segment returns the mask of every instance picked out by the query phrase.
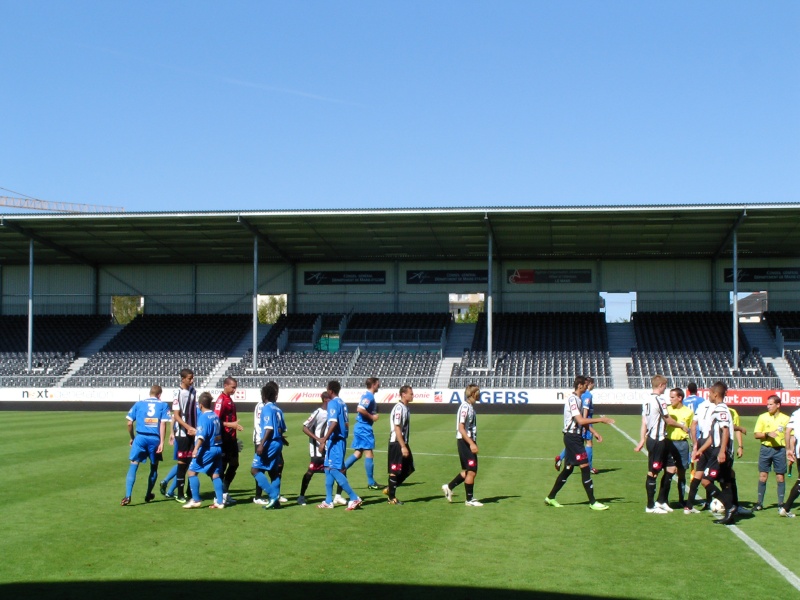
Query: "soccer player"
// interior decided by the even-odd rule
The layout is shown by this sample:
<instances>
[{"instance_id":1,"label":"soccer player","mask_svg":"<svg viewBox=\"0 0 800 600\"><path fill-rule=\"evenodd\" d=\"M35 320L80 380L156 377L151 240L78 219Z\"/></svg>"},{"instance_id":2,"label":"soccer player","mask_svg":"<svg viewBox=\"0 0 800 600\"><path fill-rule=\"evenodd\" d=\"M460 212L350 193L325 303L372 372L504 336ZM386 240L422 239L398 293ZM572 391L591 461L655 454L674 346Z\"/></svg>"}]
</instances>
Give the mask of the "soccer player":
<instances>
[{"instance_id":1,"label":"soccer player","mask_svg":"<svg viewBox=\"0 0 800 600\"><path fill-rule=\"evenodd\" d=\"M349 433L349 421L347 407L339 396L341 385L337 380L330 380L327 389L331 397L328 403L327 414L327 431L320 440L320 447L325 447L325 454L324 465L326 477L326 500L317 506L319 508L330 509L334 508L333 497L333 490L334 482L338 483L348 495L349 499L346 510L355 510L361 507L362 501L352 489L345 474L344 464L347 440Z\"/></svg>"},{"instance_id":2,"label":"soccer player","mask_svg":"<svg viewBox=\"0 0 800 600\"><path fill-rule=\"evenodd\" d=\"M785 431L790 419L788 415L780 412L781 400L778 395L771 395L767 401L767 411L758 417L754 431L755 438L761 441L758 465L759 471L758 496L757 504L753 508L758 511L763 510L763 505L769 471L774 468L777 482L777 496L779 510L783 508L785 489L785 477L787 462L786 450Z\"/></svg>"},{"instance_id":3,"label":"soccer player","mask_svg":"<svg viewBox=\"0 0 800 600\"><path fill-rule=\"evenodd\" d=\"M599 472L593 466L593 438L596 438L598 443L602 443L602 436L590 425L584 429L583 435L591 473L596 474ZM592 393L595 383L592 377L586 375L587 385L587 389L581 396L581 411L584 417L588 418L592 418L594 414ZM555 468L559 472L566 452L565 448L555 460Z\"/></svg>"},{"instance_id":4,"label":"soccer player","mask_svg":"<svg viewBox=\"0 0 800 600\"><path fill-rule=\"evenodd\" d=\"M675 447L666 436L666 426L676 427L687 433L689 430L687 426L679 423L668 414L667 403L662 395L667 388L667 379L661 375L656 375L651 379L652 391L647 401L643 403L640 441L635 448L635 452L639 452L646 446L648 453L648 472L646 480L646 492L647 498L646 513L655 514L667 514L673 510L667 502L667 495L672 477L671 473L665 471L661 481L657 502L655 495L659 473L664 469L668 456L672 455L676 463L680 462L680 458Z\"/></svg>"},{"instance_id":5,"label":"soccer player","mask_svg":"<svg viewBox=\"0 0 800 600\"><path fill-rule=\"evenodd\" d=\"M261 390L262 399L265 403L262 409L260 417L260 428L262 436L257 446L251 467L251 472L259 487L268 493L268 499L263 509L280 509L280 490L284 461L282 451L284 445L288 445L285 436L286 426L282 410L276 404L279 391L278 384L269 381Z\"/></svg>"},{"instance_id":6,"label":"soccer player","mask_svg":"<svg viewBox=\"0 0 800 600\"><path fill-rule=\"evenodd\" d=\"M374 478L374 456L375 440L373 428L373 424L378 420L377 405L374 394L380 389L380 379L375 377L369 377L365 381L366 390L362 395L357 409L356 422L353 431L353 441L351 447L355 452L347 459L344 465L345 470L349 469L353 464L361 458L362 454L365 458L365 469L369 489L380 489L384 486L377 484ZM338 504L339 494L334 502Z\"/></svg>"},{"instance_id":7,"label":"soccer player","mask_svg":"<svg viewBox=\"0 0 800 600\"><path fill-rule=\"evenodd\" d=\"M176 478L177 484L176 489L177 493L176 500L182 504L186 502L184 492L186 475L189 463L192 459L195 442L197 419L197 408L196 391L193 386L194 372L189 369L183 369L180 373L181 381L178 395L173 402L172 410L175 423L175 438L178 467Z\"/></svg>"},{"instance_id":8,"label":"soccer player","mask_svg":"<svg viewBox=\"0 0 800 600\"><path fill-rule=\"evenodd\" d=\"M149 458L151 463L145 502L151 502L155 497L152 491L157 480L157 470L164 444L166 424L170 419L168 404L161 401L162 387L155 385L150 388L150 398L138 401L131 407L126 416L131 448L129 456L130 464L126 480L126 493L121 502L121 506L129 506L139 464Z\"/></svg>"},{"instance_id":9,"label":"soccer player","mask_svg":"<svg viewBox=\"0 0 800 600\"><path fill-rule=\"evenodd\" d=\"M303 431L309 438L309 450L310 458L309 467L303 477L301 484L300 494L297 499L297 505L306 505L307 503L305 496L307 489L312 477L316 473L324 472L324 462L325 450L324 445L320 445L321 440L327 428L327 406L331 396L327 390L321 393L321 406L314 410L303 424Z\"/></svg>"},{"instance_id":10,"label":"soccer player","mask_svg":"<svg viewBox=\"0 0 800 600\"><path fill-rule=\"evenodd\" d=\"M588 386L586 376L577 376L574 381L573 393L566 400L564 410L564 420L563 437L565 448L565 457L563 469L559 474L551 491L545 499L545 504L557 508L563 507L556 499L556 495L564 485L576 466L581 470L582 480L585 491L589 500L589 505L592 510L605 510L609 508L595 499L588 456L584 445L585 439L584 433L587 426L597 423L613 424L614 420L606 417L592 418L583 416L581 408L581 396L586 390Z\"/></svg>"},{"instance_id":11,"label":"soccer player","mask_svg":"<svg viewBox=\"0 0 800 600\"><path fill-rule=\"evenodd\" d=\"M737 508L733 503L731 464L732 453L731 418L730 412L724 400L728 388L724 383L717 381L710 389L709 400L713 406L708 417L709 434L702 445L698 448L693 457L695 461L699 461L701 453L705 455L705 466L702 477L701 483L712 498L718 498L723 504L725 508L725 516L714 523L726 525L734 524L737 512ZM721 489L716 487L715 482L720 483Z\"/></svg>"},{"instance_id":12,"label":"soccer player","mask_svg":"<svg viewBox=\"0 0 800 600\"><path fill-rule=\"evenodd\" d=\"M399 389L400 400L393 408L391 414L391 423L388 453L388 503L394 505L401 505L404 503L396 498L396 489L415 471L412 452L409 445L410 419L408 405L413 401L414 393L411 386L405 385Z\"/></svg>"},{"instance_id":13,"label":"soccer player","mask_svg":"<svg viewBox=\"0 0 800 600\"><path fill-rule=\"evenodd\" d=\"M691 409L696 414L699 406L704 400L702 397L698 396L698 390L696 382L689 382L687 385L687 394L683 401L683 405Z\"/></svg>"},{"instance_id":14,"label":"soccer player","mask_svg":"<svg viewBox=\"0 0 800 600\"><path fill-rule=\"evenodd\" d=\"M685 507L686 493L686 470L690 467L691 452L689 441L689 433L678 427L667 426L667 436L677 451L681 461L675 461L675 454L668 455L667 472L673 474L678 473L678 484L679 500L681 507ZM675 388L669 392L670 404L667 410L669 415L677 422L686 426L691 431L694 414L693 410L683 404L684 396L683 389ZM666 494L668 504L669 492L669 485Z\"/></svg>"},{"instance_id":15,"label":"soccer player","mask_svg":"<svg viewBox=\"0 0 800 600\"><path fill-rule=\"evenodd\" d=\"M800 438L800 409L796 409L792 414L784 432L787 448L787 459L790 465L797 462L798 441ZM790 512L794 502L800 494L800 477L792 488L781 512L779 508L779 515L787 517L795 517L794 513Z\"/></svg>"},{"instance_id":16,"label":"soccer player","mask_svg":"<svg viewBox=\"0 0 800 600\"><path fill-rule=\"evenodd\" d=\"M266 401L262 393L260 402L255 405L253 417L254 421L253 440L254 452L257 452L257 447L263 436L261 428L261 413L266 403ZM261 505L266 505L268 501L262 498L263 491L257 481L256 482L255 495L253 501L253 503ZM267 383L277 385L277 383L271 381Z\"/></svg>"},{"instance_id":17,"label":"soccer player","mask_svg":"<svg viewBox=\"0 0 800 600\"><path fill-rule=\"evenodd\" d=\"M452 490L463 482L465 485L466 497L465 506L480 507L484 504L474 498L474 482L478 469L478 459L479 449L477 445L477 420L473 405L480 399L480 390L477 385L471 384L465 388L464 397L459 406L457 414L457 423L456 433L457 445L461 466L461 471L452 481L442 486L442 490L448 502L452 502Z\"/></svg>"},{"instance_id":18,"label":"soccer player","mask_svg":"<svg viewBox=\"0 0 800 600\"><path fill-rule=\"evenodd\" d=\"M218 397L213 409L222 423L222 474L224 490L224 503L229 506L236 503L234 499L230 497L229 492L230 485L235 477L239 464L240 442L237 438L237 432L244 429L238 421L236 406L232 397L235 393L238 386L237 380L228 376L223 382L223 390Z\"/></svg>"},{"instance_id":19,"label":"soccer player","mask_svg":"<svg viewBox=\"0 0 800 600\"><path fill-rule=\"evenodd\" d=\"M215 493L215 501L209 508L216 509L225 509L223 497L224 489L221 477L222 461L222 440L221 425L218 417L212 409L213 397L209 392L202 392L197 400L201 413L198 418L195 439L195 445L191 453L192 459L187 472L192 498L184 504L183 508L190 509L202 506L198 473L205 473L211 478Z\"/></svg>"}]
</instances>

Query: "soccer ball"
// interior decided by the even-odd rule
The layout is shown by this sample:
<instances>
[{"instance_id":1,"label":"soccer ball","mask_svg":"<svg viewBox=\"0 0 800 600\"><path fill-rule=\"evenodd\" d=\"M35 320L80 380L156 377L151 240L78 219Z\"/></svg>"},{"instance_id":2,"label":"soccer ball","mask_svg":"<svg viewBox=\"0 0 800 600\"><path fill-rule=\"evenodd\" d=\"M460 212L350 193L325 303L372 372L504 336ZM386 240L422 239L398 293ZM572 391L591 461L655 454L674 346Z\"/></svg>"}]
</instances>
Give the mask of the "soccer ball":
<instances>
[{"instance_id":1,"label":"soccer ball","mask_svg":"<svg viewBox=\"0 0 800 600\"><path fill-rule=\"evenodd\" d=\"M719 514L724 514L725 510L724 504L717 498L713 498L710 504L710 509L712 513Z\"/></svg>"}]
</instances>

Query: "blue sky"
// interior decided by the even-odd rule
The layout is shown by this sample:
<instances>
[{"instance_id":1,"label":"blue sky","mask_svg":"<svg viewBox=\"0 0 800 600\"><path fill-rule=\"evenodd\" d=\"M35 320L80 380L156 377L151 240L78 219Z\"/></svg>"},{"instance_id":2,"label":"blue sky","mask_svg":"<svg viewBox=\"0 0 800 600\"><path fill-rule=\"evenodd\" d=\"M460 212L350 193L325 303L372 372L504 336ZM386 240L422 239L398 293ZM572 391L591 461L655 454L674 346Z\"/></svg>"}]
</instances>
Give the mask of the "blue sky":
<instances>
[{"instance_id":1,"label":"blue sky","mask_svg":"<svg viewBox=\"0 0 800 600\"><path fill-rule=\"evenodd\" d=\"M0 82L0 187L47 200L122 206L129 211L178 210L590 205L605 204L791 202L800 200L800 2L643 2L431 1L161 2L0 0Z\"/></svg>"}]
</instances>

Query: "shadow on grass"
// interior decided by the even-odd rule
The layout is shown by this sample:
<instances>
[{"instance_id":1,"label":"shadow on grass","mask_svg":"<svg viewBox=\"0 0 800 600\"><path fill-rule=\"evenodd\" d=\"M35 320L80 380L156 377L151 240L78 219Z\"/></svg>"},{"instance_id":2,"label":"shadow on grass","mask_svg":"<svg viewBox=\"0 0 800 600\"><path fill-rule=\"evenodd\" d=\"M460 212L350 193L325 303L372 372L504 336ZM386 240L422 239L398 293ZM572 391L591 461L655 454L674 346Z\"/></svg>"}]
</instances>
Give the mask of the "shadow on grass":
<instances>
[{"instance_id":1,"label":"shadow on grass","mask_svg":"<svg viewBox=\"0 0 800 600\"><path fill-rule=\"evenodd\" d=\"M7 598L45 598L53 600L87 600L112 598L116 600L159 598L168 598L172 600L197 600L201 598L248 598L271 597L283 600L318 598L376 599L441 600L537 600L541 599L564 600L591 600L599 597L582 594L571 594L548 591L527 591L490 588L352 583L344 582L319 583L275 581L243 582L234 581L127 581L93 582L16 583L0 585L0 596Z\"/></svg>"}]
</instances>

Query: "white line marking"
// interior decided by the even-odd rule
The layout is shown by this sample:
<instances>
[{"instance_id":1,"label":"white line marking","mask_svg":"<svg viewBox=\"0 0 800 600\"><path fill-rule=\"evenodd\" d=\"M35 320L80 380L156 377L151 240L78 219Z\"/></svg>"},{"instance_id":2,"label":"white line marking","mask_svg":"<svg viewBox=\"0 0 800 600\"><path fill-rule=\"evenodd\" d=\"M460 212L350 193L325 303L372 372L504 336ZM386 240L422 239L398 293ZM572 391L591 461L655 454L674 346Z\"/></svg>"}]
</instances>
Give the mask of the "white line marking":
<instances>
[{"instance_id":1,"label":"white line marking","mask_svg":"<svg viewBox=\"0 0 800 600\"><path fill-rule=\"evenodd\" d=\"M742 531L736 525L732 525L727 528L738 537L752 550L757 554L770 566L780 574L796 589L800 591L800 579L796 575L783 565L772 555Z\"/></svg>"},{"instance_id":2,"label":"white line marking","mask_svg":"<svg viewBox=\"0 0 800 600\"><path fill-rule=\"evenodd\" d=\"M731 531L741 540L754 552L759 556L771 567L784 577L791 586L800 591L800 578L782 564L772 555L735 525L726 526ZM613 424L611 426L633 444L638 444L635 440L624 431ZM736 461L741 464L745 461Z\"/></svg>"}]
</instances>

